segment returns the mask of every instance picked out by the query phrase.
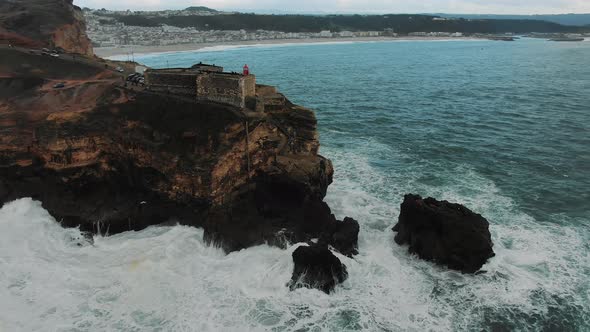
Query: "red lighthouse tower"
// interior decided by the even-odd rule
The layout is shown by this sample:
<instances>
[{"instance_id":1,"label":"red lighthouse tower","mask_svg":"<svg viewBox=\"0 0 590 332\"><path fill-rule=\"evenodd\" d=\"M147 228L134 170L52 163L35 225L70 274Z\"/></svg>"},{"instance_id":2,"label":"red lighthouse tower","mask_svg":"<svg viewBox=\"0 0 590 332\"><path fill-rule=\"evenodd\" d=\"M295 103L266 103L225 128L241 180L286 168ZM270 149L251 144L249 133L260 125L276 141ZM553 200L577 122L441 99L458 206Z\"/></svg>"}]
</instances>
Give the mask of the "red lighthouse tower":
<instances>
[{"instance_id":1,"label":"red lighthouse tower","mask_svg":"<svg viewBox=\"0 0 590 332\"><path fill-rule=\"evenodd\" d=\"M248 65L246 65L248 64L244 65L243 70L243 74L244 76L248 76L250 73Z\"/></svg>"}]
</instances>

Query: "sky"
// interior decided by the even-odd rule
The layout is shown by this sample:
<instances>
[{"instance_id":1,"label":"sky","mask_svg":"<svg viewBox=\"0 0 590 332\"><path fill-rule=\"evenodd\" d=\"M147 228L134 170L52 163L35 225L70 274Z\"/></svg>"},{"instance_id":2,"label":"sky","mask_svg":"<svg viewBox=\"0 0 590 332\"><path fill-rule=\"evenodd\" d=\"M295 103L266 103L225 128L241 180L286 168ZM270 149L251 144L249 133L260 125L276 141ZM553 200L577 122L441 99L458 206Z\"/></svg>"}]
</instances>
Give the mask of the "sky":
<instances>
[{"instance_id":1,"label":"sky","mask_svg":"<svg viewBox=\"0 0 590 332\"><path fill-rule=\"evenodd\" d=\"M270 13L408 13L451 13L474 14L546 14L569 13L590 13L590 0L300 0L296 1L290 0L74 0L75 4L82 7L116 9L146 10L175 9L185 8L189 6L205 6L220 10L235 11L246 11Z\"/></svg>"}]
</instances>

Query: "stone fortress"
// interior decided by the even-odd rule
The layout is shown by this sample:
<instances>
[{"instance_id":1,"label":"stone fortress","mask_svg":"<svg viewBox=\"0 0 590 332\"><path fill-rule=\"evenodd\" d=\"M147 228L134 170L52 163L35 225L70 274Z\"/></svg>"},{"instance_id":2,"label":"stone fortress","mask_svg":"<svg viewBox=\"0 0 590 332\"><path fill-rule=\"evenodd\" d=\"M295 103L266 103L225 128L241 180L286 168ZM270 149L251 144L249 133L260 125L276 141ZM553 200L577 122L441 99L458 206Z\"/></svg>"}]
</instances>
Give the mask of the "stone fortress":
<instances>
[{"instance_id":1,"label":"stone fortress","mask_svg":"<svg viewBox=\"0 0 590 332\"><path fill-rule=\"evenodd\" d=\"M200 63L188 68L149 69L145 71L145 82L150 91L194 99L199 102L214 102L233 106L254 111L277 110L282 109L286 103L285 97L277 92L274 87L257 85L255 76L250 74L246 65L243 73L225 72L223 67Z\"/></svg>"}]
</instances>

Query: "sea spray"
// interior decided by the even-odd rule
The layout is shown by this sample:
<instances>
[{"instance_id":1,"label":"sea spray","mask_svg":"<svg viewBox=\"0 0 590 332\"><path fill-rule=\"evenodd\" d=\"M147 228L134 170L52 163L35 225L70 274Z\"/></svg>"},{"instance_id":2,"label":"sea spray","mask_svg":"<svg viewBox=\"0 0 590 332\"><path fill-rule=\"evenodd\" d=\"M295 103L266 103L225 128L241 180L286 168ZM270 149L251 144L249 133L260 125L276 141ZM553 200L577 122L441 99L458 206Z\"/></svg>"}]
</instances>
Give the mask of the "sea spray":
<instances>
[{"instance_id":1,"label":"sea spray","mask_svg":"<svg viewBox=\"0 0 590 332\"><path fill-rule=\"evenodd\" d=\"M349 271L349 278L330 295L303 288L290 293L286 286L293 269L291 254L301 243L284 250L263 245L227 255L203 242L203 230L181 226L155 227L80 243L78 229L62 229L37 202L27 198L5 205L0 212L0 321L6 331L84 330L289 331L353 331L543 330L582 331L590 329L590 266L588 188L590 132L589 95L585 93L590 75L586 43L564 44L525 39L510 43L483 41L446 43L414 42L325 45L277 48L254 48L148 57L139 60L157 67L169 62L187 66L200 61L217 63L237 71L247 62L259 79L277 86L293 101L316 109L321 137L321 153L334 161L336 174L326 199L338 218L351 216L360 222L359 255L352 259L335 253ZM418 259L394 243L391 228L395 223L403 195L410 192L460 203L488 218L496 255L484 267L485 275L463 275Z\"/></svg>"}]
</instances>

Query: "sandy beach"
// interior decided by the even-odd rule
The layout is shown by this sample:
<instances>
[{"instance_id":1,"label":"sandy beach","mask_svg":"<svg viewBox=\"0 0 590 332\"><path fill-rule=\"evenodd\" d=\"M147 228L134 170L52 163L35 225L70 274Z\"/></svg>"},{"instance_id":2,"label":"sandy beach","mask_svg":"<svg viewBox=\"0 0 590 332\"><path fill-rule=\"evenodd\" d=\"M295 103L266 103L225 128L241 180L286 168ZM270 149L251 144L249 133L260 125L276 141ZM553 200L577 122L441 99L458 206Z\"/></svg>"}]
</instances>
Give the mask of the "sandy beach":
<instances>
[{"instance_id":1,"label":"sandy beach","mask_svg":"<svg viewBox=\"0 0 590 332\"><path fill-rule=\"evenodd\" d=\"M235 47L244 47L264 45L279 45L302 44L327 44L340 43L363 42L381 42L404 41L438 41L471 40L477 40L480 38L470 37L405 37L374 37L352 38L328 38L306 39L285 39L263 40L241 41L213 43L203 43L183 44L159 46L143 46L139 45L135 46L109 47L99 47L94 49L95 54L100 57L107 58L112 58L120 60L126 60L126 57L132 53L136 56L145 54L175 52L182 52L197 51L207 49L215 50L220 47L226 48Z\"/></svg>"}]
</instances>

